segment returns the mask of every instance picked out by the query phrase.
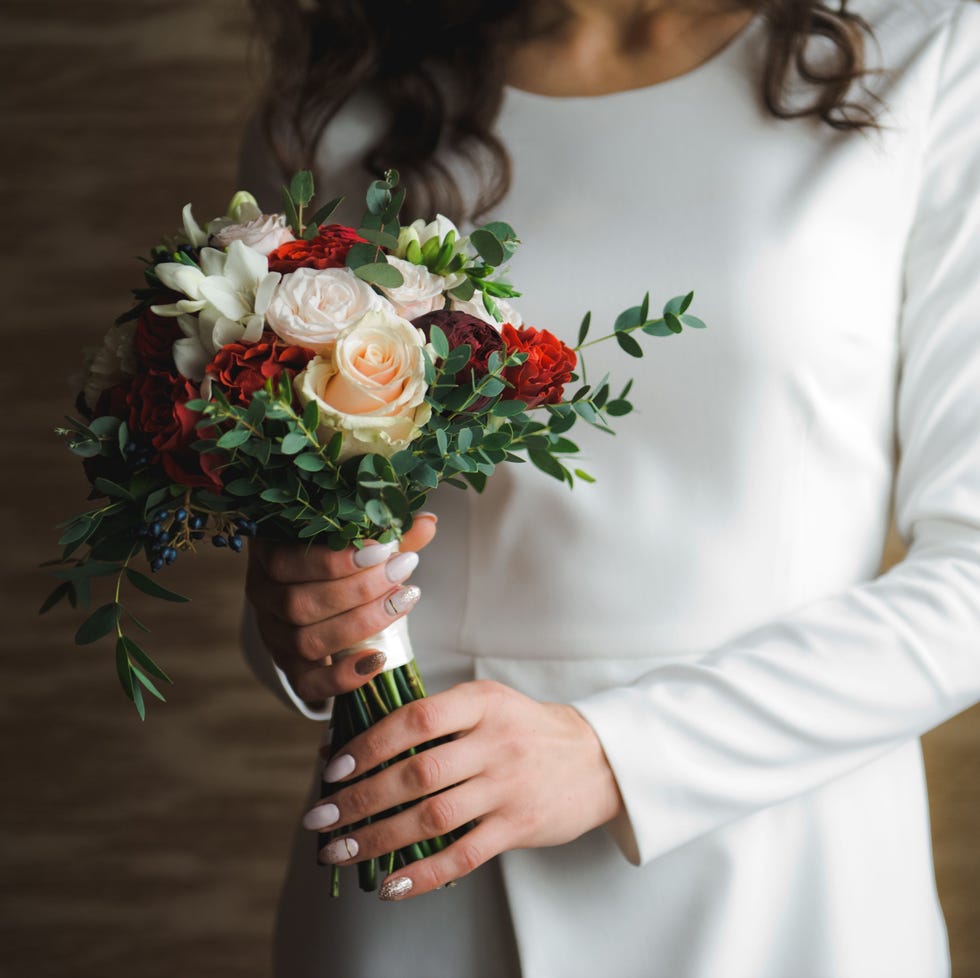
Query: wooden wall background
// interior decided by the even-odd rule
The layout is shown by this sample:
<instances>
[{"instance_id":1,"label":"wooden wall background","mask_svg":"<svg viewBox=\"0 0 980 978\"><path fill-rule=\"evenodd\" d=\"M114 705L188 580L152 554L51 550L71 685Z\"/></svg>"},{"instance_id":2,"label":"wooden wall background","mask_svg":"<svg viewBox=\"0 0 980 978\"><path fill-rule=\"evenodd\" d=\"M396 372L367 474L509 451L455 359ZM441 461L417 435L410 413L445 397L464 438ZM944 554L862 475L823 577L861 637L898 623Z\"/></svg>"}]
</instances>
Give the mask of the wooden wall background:
<instances>
[{"instance_id":1,"label":"wooden wall background","mask_svg":"<svg viewBox=\"0 0 980 978\"><path fill-rule=\"evenodd\" d=\"M99 341L140 272L125 256L143 253L156 234L175 226L180 204L193 199L202 215L221 211L234 184L236 143L256 83L244 0L5 0L0 8L0 184L3 365L0 369L3 494L0 510L2 589L0 732L6 761L0 788L3 911L0 916L4 973L17 976L172 978L176 975L266 976L273 911L290 831L298 816L318 733L259 689L240 661L235 640L243 559L216 551L180 566L186 590L199 596L171 620L167 608L140 606L168 669L180 679L168 703L141 726L118 691L106 648L72 646L77 619L64 610L41 622L35 612L47 585L36 565L55 554L52 524L76 510L84 488L77 466L50 431L72 402L79 346ZM957 978L980 978L980 844L980 712L974 709L926 738L939 885L949 923Z\"/></svg>"}]
</instances>

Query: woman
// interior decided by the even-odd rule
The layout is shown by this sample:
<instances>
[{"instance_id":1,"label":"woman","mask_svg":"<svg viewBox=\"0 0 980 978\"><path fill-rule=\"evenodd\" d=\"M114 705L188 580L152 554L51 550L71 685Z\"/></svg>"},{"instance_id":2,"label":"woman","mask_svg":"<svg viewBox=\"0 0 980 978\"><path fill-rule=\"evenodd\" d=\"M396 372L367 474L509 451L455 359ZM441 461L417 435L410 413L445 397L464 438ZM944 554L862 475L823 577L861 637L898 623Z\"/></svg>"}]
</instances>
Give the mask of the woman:
<instances>
[{"instance_id":1,"label":"woman","mask_svg":"<svg viewBox=\"0 0 980 978\"><path fill-rule=\"evenodd\" d=\"M839 14L800 0L768 0L757 10L710 5L573 0L560 4L319 4L311 73L278 77L285 98L301 106L299 135L272 134L284 155L318 141L326 192L364 185L360 166L400 165L420 213L433 203L464 218L484 205L516 224L524 246L513 270L525 319L570 339L586 307L602 322L645 291L696 289L707 332L660 341L633 368L639 409L609 437L581 440L596 485L569 492L514 465L496 475L484 495L440 493L434 503L444 527L410 580L416 558L369 548L360 555L257 549L250 560L251 660L278 687L312 717L327 696L354 687L381 667L371 652L333 665L324 659L411 610L412 641L437 695L360 738L325 771L335 790L304 819L316 832L446 787L439 799L355 833L320 857L348 864L474 818L480 823L459 845L396 873L381 892L396 908L353 892L331 903L307 833L298 840L284 895L277 948L278 975L422 975L569 978L605 971L626 978L929 978L949 974L945 932L934 886L919 735L974 702L980 692L980 54L980 8L967 0L865 0ZM344 782L415 742L457 733L455 741L350 788ZM908 558L875 580L892 503ZM306 65L288 28L278 38L282 65ZM589 371L624 373L622 358L600 347ZM422 547L435 533L433 518L421 520L407 548Z\"/></svg>"}]
</instances>

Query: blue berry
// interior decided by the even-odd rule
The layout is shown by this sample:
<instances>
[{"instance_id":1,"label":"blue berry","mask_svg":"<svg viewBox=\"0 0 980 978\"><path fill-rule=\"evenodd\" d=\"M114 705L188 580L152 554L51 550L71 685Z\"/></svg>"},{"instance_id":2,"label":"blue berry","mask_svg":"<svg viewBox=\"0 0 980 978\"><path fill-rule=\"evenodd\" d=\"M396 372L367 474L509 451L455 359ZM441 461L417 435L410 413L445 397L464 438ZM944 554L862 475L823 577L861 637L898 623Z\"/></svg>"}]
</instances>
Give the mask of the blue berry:
<instances>
[{"instance_id":1,"label":"blue berry","mask_svg":"<svg viewBox=\"0 0 980 978\"><path fill-rule=\"evenodd\" d=\"M163 555L164 559L167 564L171 564L176 560L178 555L176 549L169 547L164 550Z\"/></svg>"},{"instance_id":2,"label":"blue berry","mask_svg":"<svg viewBox=\"0 0 980 978\"><path fill-rule=\"evenodd\" d=\"M200 530L204 528L206 524L206 518L202 516L198 515L191 518L189 522L189 527L193 530Z\"/></svg>"},{"instance_id":3,"label":"blue berry","mask_svg":"<svg viewBox=\"0 0 980 978\"><path fill-rule=\"evenodd\" d=\"M170 512L165 509L161 509L156 513L155 518L157 521L164 522L168 520L170 516Z\"/></svg>"},{"instance_id":4,"label":"blue berry","mask_svg":"<svg viewBox=\"0 0 980 978\"><path fill-rule=\"evenodd\" d=\"M175 520L180 523L183 523L187 518L187 511L182 508L176 511L175 516Z\"/></svg>"},{"instance_id":5,"label":"blue berry","mask_svg":"<svg viewBox=\"0 0 980 978\"><path fill-rule=\"evenodd\" d=\"M229 547L237 553L241 553L243 546L243 542L242 537L236 534L231 537L229 541Z\"/></svg>"},{"instance_id":6,"label":"blue berry","mask_svg":"<svg viewBox=\"0 0 980 978\"><path fill-rule=\"evenodd\" d=\"M220 534L216 534L212 539L213 545L220 548L228 546L228 541L224 535Z\"/></svg>"},{"instance_id":7,"label":"blue berry","mask_svg":"<svg viewBox=\"0 0 980 978\"><path fill-rule=\"evenodd\" d=\"M151 570L155 572L159 571L164 565L165 561L162 556L158 556L152 561L151 566Z\"/></svg>"},{"instance_id":8,"label":"blue berry","mask_svg":"<svg viewBox=\"0 0 980 978\"><path fill-rule=\"evenodd\" d=\"M138 447L136 443L132 441L128 441L125 446L123 450L125 455L131 455L136 453Z\"/></svg>"},{"instance_id":9,"label":"blue berry","mask_svg":"<svg viewBox=\"0 0 980 978\"><path fill-rule=\"evenodd\" d=\"M194 531L190 533L190 540L200 540L205 537L205 533L201 531Z\"/></svg>"},{"instance_id":10,"label":"blue berry","mask_svg":"<svg viewBox=\"0 0 980 978\"><path fill-rule=\"evenodd\" d=\"M167 530L163 530L158 537L159 542L163 544L169 543L170 539L170 534Z\"/></svg>"},{"instance_id":11,"label":"blue berry","mask_svg":"<svg viewBox=\"0 0 980 978\"><path fill-rule=\"evenodd\" d=\"M149 531L150 535L156 538L160 536L163 531L160 522L155 522L150 526Z\"/></svg>"}]
</instances>

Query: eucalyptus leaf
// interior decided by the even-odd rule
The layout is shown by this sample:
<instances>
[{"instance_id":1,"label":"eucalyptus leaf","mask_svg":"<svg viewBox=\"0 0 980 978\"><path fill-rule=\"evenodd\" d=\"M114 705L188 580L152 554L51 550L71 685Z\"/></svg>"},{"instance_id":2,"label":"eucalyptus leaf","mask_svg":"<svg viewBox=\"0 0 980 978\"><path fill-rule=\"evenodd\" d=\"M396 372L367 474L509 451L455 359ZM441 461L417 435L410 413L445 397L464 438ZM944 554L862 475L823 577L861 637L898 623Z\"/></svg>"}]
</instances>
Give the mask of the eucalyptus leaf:
<instances>
[{"instance_id":1,"label":"eucalyptus leaf","mask_svg":"<svg viewBox=\"0 0 980 978\"><path fill-rule=\"evenodd\" d=\"M55 606L63 599L69 596L72 590L72 583L65 581L56 586L43 602L39 609L38 614L45 614Z\"/></svg>"},{"instance_id":2,"label":"eucalyptus leaf","mask_svg":"<svg viewBox=\"0 0 980 978\"><path fill-rule=\"evenodd\" d=\"M444 359L449 356L450 350L448 340L443 330L437 325L433 324L430 328L429 341L437 358Z\"/></svg>"},{"instance_id":3,"label":"eucalyptus leaf","mask_svg":"<svg viewBox=\"0 0 980 978\"><path fill-rule=\"evenodd\" d=\"M188 598L163 587L145 575L131 568L127 568L125 572L129 582L139 590L153 597L172 602L179 603L189 602Z\"/></svg>"},{"instance_id":4,"label":"eucalyptus leaf","mask_svg":"<svg viewBox=\"0 0 980 978\"><path fill-rule=\"evenodd\" d=\"M120 485L106 478L100 477L95 479L93 485L95 489L109 497L122 499L128 501L132 501L133 497L127 489Z\"/></svg>"},{"instance_id":5,"label":"eucalyptus leaf","mask_svg":"<svg viewBox=\"0 0 980 978\"><path fill-rule=\"evenodd\" d=\"M560 481L565 481L565 472L564 468L548 451L532 449L528 451L529 459L537 468Z\"/></svg>"},{"instance_id":6,"label":"eucalyptus leaf","mask_svg":"<svg viewBox=\"0 0 980 978\"><path fill-rule=\"evenodd\" d=\"M219 437L216 443L217 448L228 450L236 448L242 445L249 440L251 436L251 432L243 428L235 428L226 432Z\"/></svg>"},{"instance_id":7,"label":"eucalyptus leaf","mask_svg":"<svg viewBox=\"0 0 980 978\"><path fill-rule=\"evenodd\" d=\"M314 453L305 453L295 457L294 461L297 467L308 472L318 472L322 470L326 467L326 462L318 455Z\"/></svg>"},{"instance_id":8,"label":"eucalyptus leaf","mask_svg":"<svg viewBox=\"0 0 980 978\"><path fill-rule=\"evenodd\" d=\"M309 223L318 227L324 224L342 202L344 198L341 196L335 198L317 210L311 218Z\"/></svg>"},{"instance_id":9,"label":"eucalyptus leaf","mask_svg":"<svg viewBox=\"0 0 980 978\"><path fill-rule=\"evenodd\" d=\"M283 187L281 196L287 223L296 235L300 235L299 218L296 206L287 188Z\"/></svg>"},{"instance_id":10,"label":"eucalyptus leaf","mask_svg":"<svg viewBox=\"0 0 980 978\"><path fill-rule=\"evenodd\" d=\"M633 410L632 404L625 399L619 398L608 402L605 406L605 413L612 417L616 417L623 416L629 413Z\"/></svg>"},{"instance_id":11,"label":"eucalyptus leaf","mask_svg":"<svg viewBox=\"0 0 980 978\"><path fill-rule=\"evenodd\" d=\"M301 170L294 175L290 185L289 192L293 200L296 204L304 207L309 204L313 197L314 193L314 183L312 174L310 170Z\"/></svg>"},{"instance_id":12,"label":"eucalyptus leaf","mask_svg":"<svg viewBox=\"0 0 980 978\"><path fill-rule=\"evenodd\" d=\"M706 328L706 323L694 315L688 314L684 314L679 317L682 323L690 328L702 329Z\"/></svg>"},{"instance_id":13,"label":"eucalyptus leaf","mask_svg":"<svg viewBox=\"0 0 980 978\"><path fill-rule=\"evenodd\" d=\"M309 445L309 441L306 435L301 431L292 431L283 437L280 448L283 454L288 455L294 455L306 449Z\"/></svg>"},{"instance_id":14,"label":"eucalyptus leaf","mask_svg":"<svg viewBox=\"0 0 980 978\"><path fill-rule=\"evenodd\" d=\"M398 269L384 261L360 265L354 271L357 277L370 284L377 285L383 288L394 289L402 285L404 281L402 274Z\"/></svg>"},{"instance_id":15,"label":"eucalyptus leaf","mask_svg":"<svg viewBox=\"0 0 980 978\"><path fill-rule=\"evenodd\" d=\"M162 702L166 702L165 698L152 681L145 674L142 670L135 666L132 666L131 669L134 676L149 692Z\"/></svg>"},{"instance_id":16,"label":"eucalyptus leaf","mask_svg":"<svg viewBox=\"0 0 980 978\"><path fill-rule=\"evenodd\" d=\"M683 328L681 321L678 316L671 312L667 312L664 316L664 320L668 328L673 333L681 333Z\"/></svg>"},{"instance_id":17,"label":"eucalyptus leaf","mask_svg":"<svg viewBox=\"0 0 980 978\"><path fill-rule=\"evenodd\" d=\"M123 637L121 636L116 640L115 651L115 657L117 673L121 686L129 699L133 700L133 678L129 660L127 647Z\"/></svg>"},{"instance_id":18,"label":"eucalyptus leaf","mask_svg":"<svg viewBox=\"0 0 980 978\"><path fill-rule=\"evenodd\" d=\"M116 601L101 606L86 619L76 632L74 642L79 645L90 644L110 633L118 623L122 608Z\"/></svg>"},{"instance_id":19,"label":"eucalyptus leaf","mask_svg":"<svg viewBox=\"0 0 980 978\"><path fill-rule=\"evenodd\" d=\"M576 347L580 347L588 336L591 324L591 310L584 315L579 328Z\"/></svg>"},{"instance_id":20,"label":"eucalyptus leaf","mask_svg":"<svg viewBox=\"0 0 980 978\"><path fill-rule=\"evenodd\" d=\"M621 332L616 334L616 339L619 345L627 354L636 358L642 358L643 352L638 342L628 333Z\"/></svg>"},{"instance_id":21,"label":"eucalyptus leaf","mask_svg":"<svg viewBox=\"0 0 980 978\"><path fill-rule=\"evenodd\" d=\"M485 228L478 228L471 233L470 240L474 248L487 265L494 267L501 265L505 259L505 255L503 245L493 233Z\"/></svg>"}]
</instances>

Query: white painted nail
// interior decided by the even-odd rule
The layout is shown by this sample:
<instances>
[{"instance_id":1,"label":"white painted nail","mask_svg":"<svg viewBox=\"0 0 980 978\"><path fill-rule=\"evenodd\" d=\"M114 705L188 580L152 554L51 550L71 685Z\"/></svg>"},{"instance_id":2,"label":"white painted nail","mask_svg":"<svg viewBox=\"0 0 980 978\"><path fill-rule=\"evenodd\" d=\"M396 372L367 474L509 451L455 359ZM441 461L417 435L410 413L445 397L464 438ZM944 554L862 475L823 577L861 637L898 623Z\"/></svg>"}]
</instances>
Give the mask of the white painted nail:
<instances>
[{"instance_id":1,"label":"white painted nail","mask_svg":"<svg viewBox=\"0 0 980 978\"><path fill-rule=\"evenodd\" d=\"M419 511L414 515L414 519L425 518L430 519L437 523L438 523L438 517L435 513L428 511Z\"/></svg>"},{"instance_id":2,"label":"white painted nail","mask_svg":"<svg viewBox=\"0 0 980 978\"><path fill-rule=\"evenodd\" d=\"M396 617L410 610L418 601L421 595L420 589L414 584L399 588L385 599L384 606L390 616Z\"/></svg>"},{"instance_id":3,"label":"white painted nail","mask_svg":"<svg viewBox=\"0 0 980 978\"><path fill-rule=\"evenodd\" d=\"M342 754L329 762L323 773L323 780L327 782L333 782L341 779L349 775L355 770L356 762L352 755L346 754Z\"/></svg>"},{"instance_id":4,"label":"white painted nail","mask_svg":"<svg viewBox=\"0 0 980 978\"><path fill-rule=\"evenodd\" d=\"M356 840L352 838L341 838L331 842L320 851L320 859L333 864L340 863L356 857L359 851L359 846Z\"/></svg>"},{"instance_id":5,"label":"white painted nail","mask_svg":"<svg viewBox=\"0 0 980 978\"><path fill-rule=\"evenodd\" d=\"M387 560L396 549L398 544L392 542L384 544L370 544L355 552L353 556L353 562L358 568L363 569L376 566Z\"/></svg>"},{"instance_id":6,"label":"white painted nail","mask_svg":"<svg viewBox=\"0 0 980 978\"><path fill-rule=\"evenodd\" d=\"M313 831L325 829L335 824L339 818L339 810L335 804L317 805L304 815L302 822L303 828Z\"/></svg>"},{"instance_id":7,"label":"white painted nail","mask_svg":"<svg viewBox=\"0 0 980 978\"><path fill-rule=\"evenodd\" d=\"M386 576L391 583L399 583L407 578L415 569L419 562L419 555L414 552L397 553L389 559L385 568Z\"/></svg>"},{"instance_id":8,"label":"white painted nail","mask_svg":"<svg viewBox=\"0 0 980 978\"><path fill-rule=\"evenodd\" d=\"M411 879L406 877L397 877L393 878L389 877L380 888L379 893L379 898L383 901L392 901L400 899L409 893L413 887L413 883Z\"/></svg>"}]
</instances>

